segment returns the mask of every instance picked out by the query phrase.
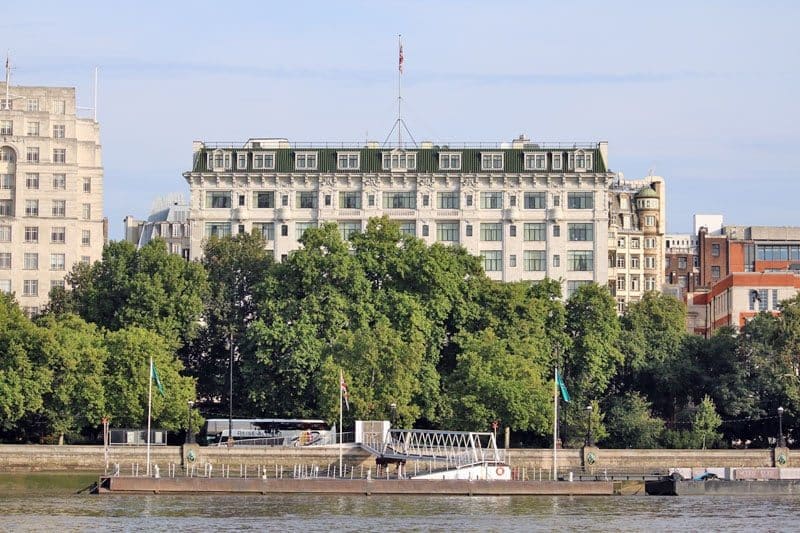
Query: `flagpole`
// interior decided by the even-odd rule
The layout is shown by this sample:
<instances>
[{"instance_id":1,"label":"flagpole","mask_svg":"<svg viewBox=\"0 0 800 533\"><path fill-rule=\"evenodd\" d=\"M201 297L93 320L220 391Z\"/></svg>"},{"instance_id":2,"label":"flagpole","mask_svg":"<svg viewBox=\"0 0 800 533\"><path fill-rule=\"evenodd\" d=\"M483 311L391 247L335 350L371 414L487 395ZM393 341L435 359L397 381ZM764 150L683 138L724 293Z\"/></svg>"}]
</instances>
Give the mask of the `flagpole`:
<instances>
[{"instance_id":1,"label":"flagpole","mask_svg":"<svg viewBox=\"0 0 800 533\"><path fill-rule=\"evenodd\" d=\"M552 478L555 482L557 474L557 449L558 427L558 396L557 398L558 390L558 370L556 365L554 372L554 392L553 396L554 408L553 442L553 455Z\"/></svg>"},{"instance_id":2,"label":"flagpole","mask_svg":"<svg viewBox=\"0 0 800 533\"><path fill-rule=\"evenodd\" d=\"M343 388L342 384L344 383L343 375L343 371L340 367L339 399L340 416L339 419L339 472L342 477L342 467L343 463L342 450L343 424Z\"/></svg>"},{"instance_id":3,"label":"flagpole","mask_svg":"<svg viewBox=\"0 0 800 533\"><path fill-rule=\"evenodd\" d=\"M149 362L148 385L148 406L147 429L147 434L146 438L147 446L147 463L146 468L148 478L150 475L150 445L151 423L151 412L152 394L153 360L151 355Z\"/></svg>"},{"instance_id":4,"label":"flagpole","mask_svg":"<svg viewBox=\"0 0 800 533\"><path fill-rule=\"evenodd\" d=\"M401 106L402 99L401 94L401 87L402 71L403 67L402 46L401 34L398 34L399 57L398 66L398 117L397 121L398 131L398 148L402 150L402 129Z\"/></svg>"}]
</instances>

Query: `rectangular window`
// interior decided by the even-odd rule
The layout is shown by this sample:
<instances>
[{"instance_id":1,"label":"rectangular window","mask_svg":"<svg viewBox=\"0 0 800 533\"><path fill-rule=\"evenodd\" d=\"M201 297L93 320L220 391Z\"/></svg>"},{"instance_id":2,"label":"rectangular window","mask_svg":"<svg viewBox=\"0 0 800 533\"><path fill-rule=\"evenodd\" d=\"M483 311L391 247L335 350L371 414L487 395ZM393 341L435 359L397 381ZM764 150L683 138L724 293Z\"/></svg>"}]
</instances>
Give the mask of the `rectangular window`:
<instances>
[{"instance_id":1,"label":"rectangular window","mask_svg":"<svg viewBox=\"0 0 800 533\"><path fill-rule=\"evenodd\" d=\"M416 209L416 194L413 192L388 192L383 194L383 207L386 209Z\"/></svg>"},{"instance_id":2,"label":"rectangular window","mask_svg":"<svg viewBox=\"0 0 800 533\"><path fill-rule=\"evenodd\" d=\"M502 271L502 251L481 251L480 253L484 260L484 270L487 272L493 272Z\"/></svg>"},{"instance_id":3,"label":"rectangular window","mask_svg":"<svg viewBox=\"0 0 800 533\"><path fill-rule=\"evenodd\" d=\"M560 255L556 254L552 256L552 265L557 268L560 267Z\"/></svg>"},{"instance_id":4,"label":"rectangular window","mask_svg":"<svg viewBox=\"0 0 800 533\"><path fill-rule=\"evenodd\" d=\"M388 152L383 153L382 162L382 169L395 171L412 170L416 169L416 153L398 152Z\"/></svg>"},{"instance_id":5,"label":"rectangular window","mask_svg":"<svg viewBox=\"0 0 800 533\"><path fill-rule=\"evenodd\" d=\"M8 217L12 216L12 200L0 200L0 217Z\"/></svg>"},{"instance_id":6,"label":"rectangular window","mask_svg":"<svg viewBox=\"0 0 800 533\"><path fill-rule=\"evenodd\" d=\"M647 215L649 216L645 216L645 225L649 227L654 226L655 224L655 217L651 215Z\"/></svg>"},{"instance_id":7,"label":"rectangular window","mask_svg":"<svg viewBox=\"0 0 800 533\"><path fill-rule=\"evenodd\" d=\"M350 221L344 222L340 221L338 224L342 239L346 241L350 239L353 235L361 232L361 222L359 221L354 222Z\"/></svg>"},{"instance_id":8,"label":"rectangular window","mask_svg":"<svg viewBox=\"0 0 800 533\"><path fill-rule=\"evenodd\" d=\"M53 150L53 163L66 163L66 149L58 148Z\"/></svg>"},{"instance_id":9,"label":"rectangular window","mask_svg":"<svg viewBox=\"0 0 800 533\"><path fill-rule=\"evenodd\" d=\"M516 237L517 231L516 232L517 228L516 225L510 225L509 228L509 236L512 237Z\"/></svg>"},{"instance_id":10,"label":"rectangular window","mask_svg":"<svg viewBox=\"0 0 800 533\"><path fill-rule=\"evenodd\" d=\"M437 240L441 242L446 242L455 243L459 242L459 222L439 222L437 225Z\"/></svg>"},{"instance_id":11,"label":"rectangular window","mask_svg":"<svg viewBox=\"0 0 800 533\"><path fill-rule=\"evenodd\" d=\"M343 191L339 193L339 208L346 209L361 209L362 205L362 197L361 192L357 191Z\"/></svg>"},{"instance_id":12,"label":"rectangular window","mask_svg":"<svg viewBox=\"0 0 800 533\"><path fill-rule=\"evenodd\" d=\"M778 290L773 288L772 293L772 306L773 310L777 310L779 309L779 305Z\"/></svg>"},{"instance_id":13,"label":"rectangular window","mask_svg":"<svg viewBox=\"0 0 800 533\"><path fill-rule=\"evenodd\" d=\"M543 250L524 250L523 267L525 271L545 271L546 267L546 252Z\"/></svg>"},{"instance_id":14,"label":"rectangular window","mask_svg":"<svg viewBox=\"0 0 800 533\"><path fill-rule=\"evenodd\" d=\"M61 253L54 253L50 255L50 271L61 271L65 270L65 254Z\"/></svg>"},{"instance_id":15,"label":"rectangular window","mask_svg":"<svg viewBox=\"0 0 800 533\"><path fill-rule=\"evenodd\" d=\"M504 157L502 153L481 153L481 170L503 170L503 157Z\"/></svg>"},{"instance_id":16,"label":"rectangular window","mask_svg":"<svg viewBox=\"0 0 800 533\"><path fill-rule=\"evenodd\" d=\"M618 291L622 291L626 290L626 276L624 275L619 275L618 277L617 275L616 288Z\"/></svg>"},{"instance_id":17,"label":"rectangular window","mask_svg":"<svg viewBox=\"0 0 800 533\"><path fill-rule=\"evenodd\" d=\"M687 267L687 257L683 256L679 257L678 258L678 269L685 270Z\"/></svg>"},{"instance_id":18,"label":"rectangular window","mask_svg":"<svg viewBox=\"0 0 800 533\"><path fill-rule=\"evenodd\" d=\"M337 169L342 170L358 170L360 167L360 154L357 152L338 152L337 155Z\"/></svg>"},{"instance_id":19,"label":"rectangular window","mask_svg":"<svg viewBox=\"0 0 800 533\"><path fill-rule=\"evenodd\" d=\"M39 204L38 200L25 200L25 215L31 217L39 217Z\"/></svg>"},{"instance_id":20,"label":"rectangular window","mask_svg":"<svg viewBox=\"0 0 800 533\"><path fill-rule=\"evenodd\" d=\"M625 268L626 264L626 255L624 254L618 254L616 257L616 267L619 268Z\"/></svg>"},{"instance_id":21,"label":"rectangular window","mask_svg":"<svg viewBox=\"0 0 800 533\"><path fill-rule=\"evenodd\" d=\"M368 206L371 207L375 207L375 195L373 194L369 194L368 197Z\"/></svg>"},{"instance_id":22,"label":"rectangular window","mask_svg":"<svg viewBox=\"0 0 800 533\"><path fill-rule=\"evenodd\" d=\"M302 237L307 229L315 227L315 222L295 222L295 238L299 241Z\"/></svg>"},{"instance_id":23,"label":"rectangular window","mask_svg":"<svg viewBox=\"0 0 800 533\"><path fill-rule=\"evenodd\" d=\"M711 275L712 279L719 279L720 277L720 266L712 266L711 269Z\"/></svg>"},{"instance_id":24,"label":"rectangular window","mask_svg":"<svg viewBox=\"0 0 800 533\"><path fill-rule=\"evenodd\" d=\"M630 247L633 249L639 249L640 247L640 239L638 238L631 238L630 243Z\"/></svg>"},{"instance_id":25,"label":"rectangular window","mask_svg":"<svg viewBox=\"0 0 800 533\"><path fill-rule=\"evenodd\" d=\"M510 254L509 259L509 265L511 268L515 268L517 265L517 258L516 254Z\"/></svg>"},{"instance_id":26,"label":"rectangular window","mask_svg":"<svg viewBox=\"0 0 800 533\"><path fill-rule=\"evenodd\" d=\"M573 280L567 282L567 298L569 298L582 286L587 285L593 282L586 280Z\"/></svg>"},{"instance_id":27,"label":"rectangular window","mask_svg":"<svg viewBox=\"0 0 800 533\"><path fill-rule=\"evenodd\" d=\"M282 226L281 224L281 236L283 237L287 237L288 235L288 226L287 224L283 224Z\"/></svg>"},{"instance_id":28,"label":"rectangular window","mask_svg":"<svg viewBox=\"0 0 800 533\"><path fill-rule=\"evenodd\" d=\"M65 281L62 279L58 280L51 280L50 285L51 290L55 288L65 289Z\"/></svg>"},{"instance_id":29,"label":"rectangular window","mask_svg":"<svg viewBox=\"0 0 800 533\"><path fill-rule=\"evenodd\" d=\"M240 170L246 170L247 166L247 153L245 152L237 152L236 157L237 165L237 169Z\"/></svg>"},{"instance_id":30,"label":"rectangular window","mask_svg":"<svg viewBox=\"0 0 800 533\"><path fill-rule=\"evenodd\" d=\"M274 241L275 237L275 227L273 222L269 222L267 223L254 223L253 227L261 236L265 241Z\"/></svg>"},{"instance_id":31,"label":"rectangular window","mask_svg":"<svg viewBox=\"0 0 800 533\"><path fill-rule=\"evenodd\" d=\"M206 193L206 208L212 208L216 209L223 208L232 208L231 197L231 191L214 191Z\"/></svg>"},{"instance_id":32,"label":"rectangular window","mask_svg":"<svg viewBox=\"0 0 800 533\"><path fill-rule=\"evenodd\" d=\"M553 237L560 237L560 225L553 225L552 229Z\"/></svg>"},{"instance_id":33,"label":"rectangular window","mask_svg":"<svg viewBox=\"0 0 800 533\"><path fill-rule=\"evenodd\" d=\"M0 225L0 242L10 242L12 233L11 226L5 225Z\"/></svg>"},{"instance_id":34,"label":"rectangular window","mask_svg":"<svg viewBox=\"0 0 800 533\"><path fill-rule=\"evenodd\" d=\"M523 230L523 239L526 241L546 241L546 224L543 222L540 223L524 223Z\"/></svg>"},{"instance_id":35,"label":"rectangular window","mask_svg":"<svg viewBox=\"0 0 800 533\"><path fill-rule=\"evenodd\" d=\"M562 170L562 154L560 153L551 153L552 163L552 170Z\"/></svg>"},{"instance_id":36,"label":"rectangular window","mask_svg":"<svg viewBox=\"0 0 800 533\"><path fill-rule=\"evenodd\" d=\"M768 289L758 289L759 299L759 311L763 312L767 310L769 302L768 299Z\"/></svg>"},{"instance_id":37,"label":"rectangular window","mask_svg":"<svg viewBox=\"0 0 800 533\"><path fill-rule=\"evenodd\" d=\"M0 110L9 110L13 109L13 99L7 99L3 98L1 99L0 100Z\"/></svg>"},{"instance_id":38,"label":"rectangular window","mask_svg":"<svg viewBox=\"0 0 800 533\"><path fill-rule=\"evenodd\" d=\"M23 268L26 270L38 270L38 253L24 253L24 263Z\"/></svg>"},{"instance_id":39,"label":"rectangular window","mask_svg":"<svg viewBox=\"0 0 800 533\"><path fill-rule=\"evenodd\" d=\"M38 98L31 98L27 100L27 111L32 112L38 112L39 110L39 102Z\"/></svg>"},{"instance_id":40,"label":"rectangular window","mask_svg":"<svg viewBox=\"0 0 800 533\"><path fill-rule=\"evenodd\" d=\"M27 243L38 243L39 234L39 230L38 226L29 226L25 227L24 234L24 241Z\"/></svg>"},{"instance_id":41,"label":"rectangular window","mask_svg":"<svg viewBox=\"0 0 800 533\"><path fill-rule=\"evenodd\" d=\"M242 194L241 194L239 195L238 196L238 206L243 207L241 206L245 206L246 200L246 196Z\"/></svg>"},{"instance_id":42,"label":"rectangular window","mask_svg":"<svg viewBox=\"0 0 800 533\"><path fill-rule=\"evenodd\" d=\"M255 152L253 155L253 169L275 169L275 154L270 152Z\"/></svg>"},{"instance_id":43,"label":"rectangular window","mask_svg":"<svg viewBox=\"0 0 800 533\"><path fill-rule=\"evenodd\" d=\"M655 269L656 267L656 256L646 255L645 258L645 268L648 269Z\"/></svg>"},{"instance_id":44,"label":"rectangular window","mask_svg":"<svg viewBox=\"0 0 800 533\"><path fill-rule=\"evenodd\" d=\"M481 209L501 209L503 206L503 192L481 192L480 196L481 204Z\"/></svg>"},{"instance_id":45,"label":"rectangular window","mask_svg":"<svg viewBox=\"0 0 800 533\"><path fill-rule=\"evenodd\" d=\"M417 236L416 235L416 223L413 221L404 221L400 223L400 232L405 235L413 237Z\"/></svg>"},{"instance_id":46,"label":"rectangular window","mask_svg":"<svg viewBox=\"0 0 800 533\"><path fill-rule=\"evenodd\" d=\"M65 138L65 125L61 124L57 124L53 125L53 137L56 138L61 139Z\"/></svg>"},{"instance_id":47,"label":"rectangular window","mask_svg":"<svg viewBox=\"0 0 800 533\"><path fill-rule=\"evenodd\" d=\"M40 134L40 123L37 121L27 122L27 135L30 136L39 136Z\"/></svg>"},{"instance_id":48,"label":"rectangular window","mask_svg":"<svg viewBox=\"0 0 800 533\"><path fill-rule=\"evenodd\" d=\"M568 240L573 241L593 241L594 239L593 233L594 223L568 223Z\"/></svg>"},{"instance_id":49,"label":"rectangular window","mask_svg":"<svg viewBox=\"0 0 800 533\"><path fill-rule=\"evenodd\" d=\"M4 280L0 280L0 292L6 293L10 293L11 291L11 280L3 279Z\"/></svg>"},{"instance_id":50,"label":"rectangular window","mask_svg":"<svg viewBox=\"0 0 800 533\"><path fill-rule=\"evenodd\" d=\"M544 192L525 192L524 195L524 209L545 209L546 205L546 196Z\"/></svg>"},{"instance_id":51,"label":"rectangular window","mask_svg":"<svg viewBox=\"0 0 800 533\"><path fill-rule=\"evenodd\" d=\"M6 270L11 269L12 256L10 252L0 252L0 269Z\"/></svg>"},{"instance_id":52,"label":"rectangular window","mask_svg":"<svg viewBox=\"0 0 800 533\"><path fill-rule=\"evenodd\" d=\"M227 222L207 222L205 225L205 237L216 237L220 238L227 237L231 235L231 224Z\"/></svg>"},{"instance_id":53,"label":"rectangular window","mask_svg":"<svg viewBox=\"0 0 800 533\"><path fill-rule=\"evenodd\" d=\"M594 206L594 196L592 192L568 192L568 209L592 209Z\"/></svg>"},{"instance_id":54,"label":"rectangular window","mask_svg":"<svg viewBox=\"0 0 800 533\"><path fill-rule=\"evenodd\" d=\"M639 291L640 289L640 276L636 275L632 275L631 277L630 275L630 289L633 291Z\"/></svg>"},{"instance_id":55,"label":"rectangular window","mask_svg":"<svg viewBox=\"0 0 800 533\"><path fill-rule=\"evenodd\" d=\"M630 261L630 265L631 269L639 269L640 267L640 256L638 255L631 255Z\"/></svg>"},{"instance_id":56,"label":"rectangular window","mask_svg":"<svg viewBox=\"0 0 800 533\"><path fill-rule=\"evenodd\" d=\"M439 166L440 170L461 170L461 153L439 153Z\"/></svg>"},{"instance_id":57,"label":"rectangular window","mask_svg":"<svg viewBox=\"0 0 800 533\"><path fill-rule=\"evenodd\" d=\"M295 169L302 170L317 170L317 152L299 152L295 154Z\"/></svg>"},{"instance_id":58,"label":"rectangular window","mask_svg":"<svg viewBox=\"0 0 800 533\"><path fill-rule=\"evenodd\" d=\"M65 114L65 108L66 110L65 101L63 100L54 100L53 103L53 113L56 114Z\"/></svg>"},{"instance_id":59,"label":"rectangular window","mask_svg":"<svg viewBox=\"0 0 800 533\"><path fill-rule=\"evenodd\" d=\"M39 189L39 182L40 182L38 173L26 173L26 189Z\"/></svg>"},{"instance_id":60,"label":"rectangular window","mask_svg":"<svg viewBox=\"0 0 800 533\"><path fill-rule=\"evenodd\" d=\"M647 249L652 249L656 248L656 239L654 238L646 238L644 242L644 247Z\"/></svg>"},{"instance_id":61,"label":"rectangular window","mask_svg":"<svg viewBox=\"0 0 800 533\"><path fill-rule=\"evenodd\" d=\"M14 174L0 174L0 189L4 189L6 190L12 188L14 184Z\"/></svg>"},{"instance_id":62,"label":"rectangular window","mask_svg":"<svg viewBox=\"0 0 800 533\"><path fill-rule=\"evenodd\" d=\"M39 163L39 147L27 147L26 152L26 159L28 163Z\"/></svg>"},{"instance_id":63,"label":"rectangular window","mask_svg":"<svg viewBox=\"0 0 800 533\"><path fill-rule=\"evenodd\" d=\"M275 191L257 191L253 193L253 207L261 209L269 208L270 209L275 207Z\"/></svg>"},{"instance_id":64,"label":"rectangular window","mask_svg":"<svg viewBox=\"0 0 800 533\"><path fill-rule=\"evenodd\" d=\"M92 187L91 177L84 177L82 180L83 188L83 192L86 193L91 193Z\"/></svg>"},{"instance_id":65,"label":"rectangular window","mask_svg":"<svg viewBox=\"0 0 800 533\"><path fill-rule=\"evenodd\" d=\"M89 265L91 262L91 257L89 256L82 255L80 259L80 261L82 264Z\"/></svg>"},{"instance_id":66,"label":"rectangular window","mask_svg":"<svg viewBox=\"0 0 800 533\"><path fill-rule=\"evenodd\" d=\"M424 194L423 196L422 194L422 206L424 207L428 207L429 205L430 197L428 194Z\"/></svg>"},{"instance_id":67,"label":"rectangular window","mask_svg":"<svg viewBox=\"0 0 800 533\"><path fill-rule=\"evenodd\" d=\"M91 231L89 230L82 230L81 237L81 245L84 246L90 246L91 244ZM177 225L176 225L176 227L181 227Z\"/></svg>"},{"instance_id":68,"label":"rectangular window","mask_svg":"<svg viewBox=\"0 0 800 533\"><path fill-rule=\"evenodd\" d=\"M317 208L318 195L316 191L301 191L296 193L297 208L304 209L313 209Z\"/></svg>"},{"instance_id":69,"label":"rectangular window","mask_svg":"<svg viewBox=\"0 0 800 533\"><path fill-rule=\"evenodd\" d=\"M465 235L468 237L472 237L473 235L473 227L471 224L467 224L465 228Z\"/></svg>"},{"instance_id":70,"label":"rectangular window","mask_svg":"<svg viewBox=\"0 0 800 533\"><path fill-rule=\"evenodd\" d=\"M38 296L38 280L23 280L23 296Z\"/></svg>"},{"instance_id":71,"label":"rectangular window","mask_svg":"<svg viewBox=\"0 0 800 533\"><path fill-rule=\"evenodd\" d=\"M502 241L502 223L480 223L480 241Z\"/></svg>"},{"instance_id":72,"label":"rectangular window","mask_svg":"<svg viewBox=\"0 0 800 533\"><path fill-rule=\"evenodd\" d=\"M552 203L553 207L559 207L560 205L560 195L556 194L555 193L552 197Z\"/></svg>"},{"instance_id":73,"label":"rectangular window","mask_svg":"<svg viewBox=\"0 0 800 533\"><path fill-rule=\"evenodd\" d=\"M546 162L546 153L531 153L525 154L524 165L526 170L546 170L547 167Z\"/></svg>"},{"instance_id":74,"label":"rectangular window","mask_svg":"<svg viewBox=\"0 0 800 533\"><path fill-rule=\"evenodd\" d=\"M0 135L9 136L13 135L13 121L9 120L2 120L0 123Z\"/></svg>"},{"instance_id":75,"label":"rectangular window","mask_svg":"<svg viewBox=\"0 0 800 533\"><path fill-rule=\"evenodd\" d=\"M469 194L468 193L465 197L465 203L467 207L472 207L473 205L473 195Z\"/></svg>"},{"instance_id":76,"label":"rectangular window","mask_svg":"<svg viewBox=\"0 0 800 533\"><path fill-rule=\"evenodd\" d=\"M573 250L568 252L568 270L573 271L592 271L594 267L593 260L593 251L589 250Z\"/></svg>"},{"instance_id":77,"label":"rectangular window","mask_svg":"<svg viewBox=\"0 0 800 533\"><path fill-rule=\"evenodd\" d=\"M720 244L716 243L713 243L711 247L711 255L714 257L719 257L720 255Z\"/></svg>"},{"instance_id":78,"label":"rectangular window","mask_svg":"<svg viewBox=\"0 0 800 533\"><path fill-rule=\"evenodd\" d=\"M66 190L66 174L60 173L56 173L58 174L53 174L52 179L52 185L54 190Z\"/></svg>"},{"instance_id":79,"label":"rectangular window","mask_svg":"<svg viewBox=\"0 0 800 533\"><path fill-rule=\"evenodd\" d=\"M66 200L53 200L51 210L51 217L62 218L66 216Z\"/></svg>"}]
</instances>

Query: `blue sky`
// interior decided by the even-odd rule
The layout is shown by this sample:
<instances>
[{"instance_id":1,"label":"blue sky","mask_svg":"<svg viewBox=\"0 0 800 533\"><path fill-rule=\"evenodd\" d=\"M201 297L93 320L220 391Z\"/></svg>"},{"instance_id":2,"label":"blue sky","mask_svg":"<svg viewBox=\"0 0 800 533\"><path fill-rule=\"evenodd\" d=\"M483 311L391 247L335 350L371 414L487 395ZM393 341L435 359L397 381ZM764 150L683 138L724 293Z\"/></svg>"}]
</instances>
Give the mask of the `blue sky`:
<instances>
[{"instance_id":1,"label":"blue sky","mask_svg":"<svg viewBox=\"0 0 800 533\"><path fill-rule=\"evenodd\" d=\"M156 196L189 190L180 174L190 168L192 140L243 141L250 137L284 137L294 141L383 141L396 118L397 33L404 34L404 118L417 141L507 141L522 133L537 141L609 141L610 166L630 179L643 177L651 170L667 179L668 232L690 231L692 213L722 213L729 224L800 225L794 202L800 192L798 147L800 143L799 2L617 2L415 1L263 2L46 2L6 0L0 19L0 50L10 50L15 68L12 83L77 86L79 105L90 106L92 69L100 66L99 115L105 163L105 203L112 239L121 238L124 215L146 216Z\"/></svg>"}]
</instances>

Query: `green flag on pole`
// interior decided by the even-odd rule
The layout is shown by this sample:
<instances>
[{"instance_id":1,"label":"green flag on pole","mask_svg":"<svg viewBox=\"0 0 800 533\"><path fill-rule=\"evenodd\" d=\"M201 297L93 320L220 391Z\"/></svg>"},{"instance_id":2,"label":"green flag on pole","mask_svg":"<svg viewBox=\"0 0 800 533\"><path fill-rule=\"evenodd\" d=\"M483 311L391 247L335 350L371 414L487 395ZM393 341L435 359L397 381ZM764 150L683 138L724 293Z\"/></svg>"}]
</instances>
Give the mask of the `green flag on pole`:
<instances>
[{"instance_id":1,"label":"green flag on pole","mask_svg":"<svg viewBox=\"0 0 800 533\"><path fill-rule=\"evenodd\" d=\"M570 402L570 397L568 391L560 373L556 369L556 375L557 383L560 389L562 397L565 402Z\"/></svg>"},{"instance_id":2,"label":"green flag on pole","mask_svg":"<svg viewBox=\"0 0 800 533\"><path fill-rule=\"evenodd\" d=\"M165 398L165 393L156 368L155 364L153 362L152 367L152 372L151 379L154 380L159 393Z\"/></svg>"}]
</instances>

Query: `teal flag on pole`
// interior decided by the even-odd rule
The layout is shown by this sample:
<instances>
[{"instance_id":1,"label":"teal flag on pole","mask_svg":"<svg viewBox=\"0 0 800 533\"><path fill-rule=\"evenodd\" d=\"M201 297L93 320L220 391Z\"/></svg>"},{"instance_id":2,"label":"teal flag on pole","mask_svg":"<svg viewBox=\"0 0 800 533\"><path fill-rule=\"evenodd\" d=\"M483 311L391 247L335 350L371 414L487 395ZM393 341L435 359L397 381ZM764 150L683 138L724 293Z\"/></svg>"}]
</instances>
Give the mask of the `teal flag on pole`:
<instances>
[{"instance_id":1,"label":"teal flag on pole","mask_svg":"<svg viewBox=\"0 0 800 533\"><path fill-rule=\"evenodd\" d=\"M153 379L160 394L165 398L165 393L156 368L153 362L152 367L151 379Z\"/></svg>"},{"instance_id":2,"label":"teal flag on pole","mask_svg":"<svg viewBox=\"0 0 800 533\"><path fill-rule=\"evenodd\" d=\"M560 373L556 369L556 375L557 383L560 389L562 397L565 402L570 402L570 397L567 388L564 382Z\"/></svg>"}]
</instances>

